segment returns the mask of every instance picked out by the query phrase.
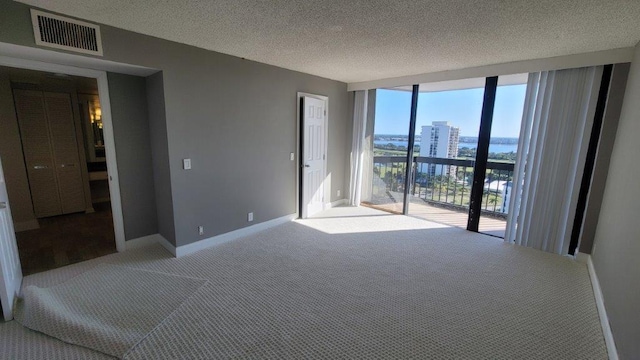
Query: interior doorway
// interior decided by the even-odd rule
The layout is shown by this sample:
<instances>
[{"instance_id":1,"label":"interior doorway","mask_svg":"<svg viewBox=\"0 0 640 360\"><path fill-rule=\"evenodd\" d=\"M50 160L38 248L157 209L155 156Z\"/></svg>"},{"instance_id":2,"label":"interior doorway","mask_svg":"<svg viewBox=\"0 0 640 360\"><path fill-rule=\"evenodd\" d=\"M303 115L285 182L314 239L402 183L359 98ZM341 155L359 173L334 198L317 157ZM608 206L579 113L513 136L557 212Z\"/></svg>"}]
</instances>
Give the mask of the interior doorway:
<instances>
[{"instance_id":1,"label":"interior doorway","mask_svg":"<svg viewBox=\"0 0 640 360\"><path fill-rule=\"evenodd\" d=\"M329 201L329 194L326 179L327 165L328 115L328 98L325 96L302 93L298 93L298 124L299 132L298 137L299 153L298 192L298 200L299 216L305 219L325 209L325 201Z\"/></svg>"},{"instance_id":2,"label":"interior doorway","mask_svg":"<svg viewBox=\"0 0 640 360\"><path fill-rule=\"evenodd\" d=\"M115 229L111 204L111 195L106 157L104 126L97 79L59 73L1 66L0 71L0 90L4 99L0 104L1 139L4 144L0 148L20 259L23 274L27 275L106 255L117 251Z\"/></svg>"}]
</instances>

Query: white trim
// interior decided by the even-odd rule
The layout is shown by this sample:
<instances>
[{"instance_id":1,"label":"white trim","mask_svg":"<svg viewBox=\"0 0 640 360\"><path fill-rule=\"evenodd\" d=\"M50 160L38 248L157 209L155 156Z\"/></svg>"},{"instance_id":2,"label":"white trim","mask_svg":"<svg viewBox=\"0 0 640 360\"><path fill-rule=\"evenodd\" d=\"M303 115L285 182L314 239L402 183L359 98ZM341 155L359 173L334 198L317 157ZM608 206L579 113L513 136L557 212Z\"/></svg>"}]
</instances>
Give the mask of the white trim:
<instances>
[{"instance_id":1,"label":"white trim","mask_svg":"<svg viewBox=\"0 0 640 360\"><path fill-rule=\"evenodd\" d=\"M420 93L436 92L458 90L484 88L486 80L486 77L477 77L475 78L470 78L454 80L442 81L425 83L421 83L419 89ZM528 73L501 75L498 80L498 86L516 85L527 84L528 78ZM409 92L412 92L413 85L407 85L405 86L393 87L392 90L401 90Z\"/></svg>"},{"instance_id":2,"label":"white trim","mask_svg":"<svg viewBox=\"0 0 640 360\"><path fill-rule=\"evenodd\" d=\"M580 258L583 262L586 257L586 262L593 290L597 308L608 354L609 360L618 360L618 354L606 311L603 295L599 283L593 263L592 258L589 254L579 253L576 259Z\"/></svg>"},{"instance_id":3,"label":"white trim","mask_svg":"<svg viewBox=\"0 0 640 360\"><path fill-rule=\"evenodd\" d=\"M97 78L100 103L102 115L103 133L105 144L105 148L109 188L116 241L117 250L121 252L126 249L125 243L124 224L118 173L113 126L111 115L110 98L108 86L107 73L102 70Z\"/></svg>"},{"instance_id":4,"label":"white trim","mask_svg":"<svg viewBox=\"0 0 640 360\"><path fill-rule=\"evenodd\" d=\"M191 254L195 252L244 237L249 236L268 229L291 221L297 218L297 214L290 214L285 216L274 219L236 230L223 234L200 240L193 243L177 247L173 245L160 234L153 234L126 241L126 250L136 249L158 243L162 246L175 257L179 257ZM330 204L333 205L342 201L340 200Z\"/></svg>"},{"instance_id":5,"label":"white trim","mask_svg":"<svg viewBox=\"0 0 640 360\"><path fill-rule=\"evenodd\" d=\"M326 210L332 208L337 207L348 204L348 200L346 199L341 199L333 202L329 202L325 203L324 208Z\"/></svg>"},{"instance_id":6,"label":"white trim","mask_svg":"<svg viewBox=\"0 0 640 360\"><path fill-rule=\"evenodd\" d=\"M352 83L348 83L348 91L375 89L452 80L456 80L481 77L516 74L592 66L631 62L635 49L631 47L601 51L539 59L527 60L462 69L450 70L370 81Z\"/></svg>"},{"instance_id":7,"label":"white trim","mask_svg":"<svg viewBox=\"0 0 640 360\"><path fill-rule=\"evenodd\" d=\"M300 204L302 196L300 186L301 158L302 154L300 152L301 139L300 135L301 131L300 101L301 97L311 97L325 101L325 109L326 113L324 117L325 141L324 172L324 179L323 183L324 197L331 197L331 184L327 181L328 163L328 143L329 111L329 100L328 96L314 94L303 92L297 92L296 105L297 112L296 113L297 123L296 140L296 152L297 156L296 167L296 212L300 218L306 217L302 208L300 210ZM323 205L323 210L325 210L324 203Z\"/></svg>"},{"instance_id":8,"label":"white trim","mask_svg":"<svg viewBox=\"0 0 640 360\"><path fill-rule=\"evenodd\" d=\"M176 257L180 257L191 254L198 251L224 243L248 236L291 221L297 217L297 214L290 214L285 216L277 218L250 226L219 235L208 238L189 244L177 247L174 254Z\"/></svg>"},{"instance_id":9,"label":"white trim","mask_svg":"<svg viewBox=\"0 0 640 360\"><path fill-rule=\"evenodd\" d=\"M0 55L23 59L27 60L40 61L53 64L58 64L80 68L106 71L145 77L153 74L160 70L136 65L120 63L104 59L60 52L56 51L5 43L0 42Z\"/></svg>"},{"instance_id":10,"label":"white trim","mask_svg":"<svg viewBox=\"0 0 640 360\"><path fill-rule=\"evenodd\" d=\"M101 104L103 127L103 131L105 142L107 168L109 179L109 186L114 227L116 246L116 250L120 252L126 250L120 191L118 172L115 148L115 144L111 114L110 101L107 77L106 72L43 62L15 58L4 56L0 56L0 65L27 69L72 75L97 79L99 96Z\"/></svg>"}]
</instances>

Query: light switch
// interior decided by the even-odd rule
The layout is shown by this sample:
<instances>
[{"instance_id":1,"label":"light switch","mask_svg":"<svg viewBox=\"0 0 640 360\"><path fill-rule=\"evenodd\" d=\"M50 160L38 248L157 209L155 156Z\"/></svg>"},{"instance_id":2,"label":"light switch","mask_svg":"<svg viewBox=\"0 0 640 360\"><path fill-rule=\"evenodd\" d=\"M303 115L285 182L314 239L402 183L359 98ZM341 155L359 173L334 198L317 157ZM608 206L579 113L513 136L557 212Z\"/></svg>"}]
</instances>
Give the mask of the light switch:
<instances>
[{"instance_id":1,"label":"light switch","mask_svg":"<svg viewBox=\"0 0 640 360\"><path fill-rule=\"evenodd\" d=\"M190 170L191 168L191 159L183 159L183 169L186 170Z\"/></svg>"},{"instance_id":2,"label":"light switch","mask_svg":"<svg viewBox=\"0 0 640 360\"><path fill-rule=\"evenodd\" d=\"M292 151L290 154L290 160L293 161L294 161L295 157L295 155Z\"/></svg>"}]
</instances>

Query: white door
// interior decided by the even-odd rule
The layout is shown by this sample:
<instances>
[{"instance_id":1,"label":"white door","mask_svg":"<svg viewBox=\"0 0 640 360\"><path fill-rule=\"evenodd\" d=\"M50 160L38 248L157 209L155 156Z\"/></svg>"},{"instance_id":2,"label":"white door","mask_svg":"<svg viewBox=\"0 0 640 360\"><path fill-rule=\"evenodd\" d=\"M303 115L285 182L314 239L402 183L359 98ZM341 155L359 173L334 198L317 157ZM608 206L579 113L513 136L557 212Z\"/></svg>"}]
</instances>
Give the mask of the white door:
<instances>
[{"instance_id":1,"label":"white door","mask_svg":"<svg viewBox=\"0 0 640 360\"><path fill-rule=\"evenodd\" d=\"M326 151L325 132L325 101L320 99L304 96L303 101L304 116L302 120L303 128L303 179L302 184L303 188L302 217L305 218L323 210L324 204L325 155Z\"/></svg>"},{"instance_id":2,"label":"white door","mask_svg":"<svg viewBox=\"0 0 640 360\"><path fill-rule=\"evenodd\" d=\"M2 164L0 160L0 303L2 307L3 316L6 321L11 320L15 298L19 292L22 280L22 273L10 209L8 199L4 174L2 168Z\"/></svg>"}]
</instances>

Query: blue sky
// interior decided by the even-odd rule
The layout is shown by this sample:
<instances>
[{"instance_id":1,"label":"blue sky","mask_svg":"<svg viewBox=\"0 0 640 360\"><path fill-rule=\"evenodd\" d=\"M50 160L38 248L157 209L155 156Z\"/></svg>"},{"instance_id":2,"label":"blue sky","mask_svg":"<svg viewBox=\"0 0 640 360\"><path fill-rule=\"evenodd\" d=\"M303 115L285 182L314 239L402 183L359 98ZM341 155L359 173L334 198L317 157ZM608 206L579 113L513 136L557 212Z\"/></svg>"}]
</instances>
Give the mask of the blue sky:
<instances>
[{"instance_id":1,"label":"blue sky","mask_svg":"<svg viewBox=\"0 0 640 360\"><path fill-rule=\"evenodd\" d=\"M434 121L448 121L454 126L459 127L461 136L478 136L484 88L426 93L420 93L418 102L416 135L420 135L421 126L430 124ZM404 91L384 90L377 90L375 134L408 134L408 128L410 112L411 92ZM499 86L497 90L492 129L492 137L518 137L526 88L524 84L522 85Z\"/></svg>"}]
</instances>

